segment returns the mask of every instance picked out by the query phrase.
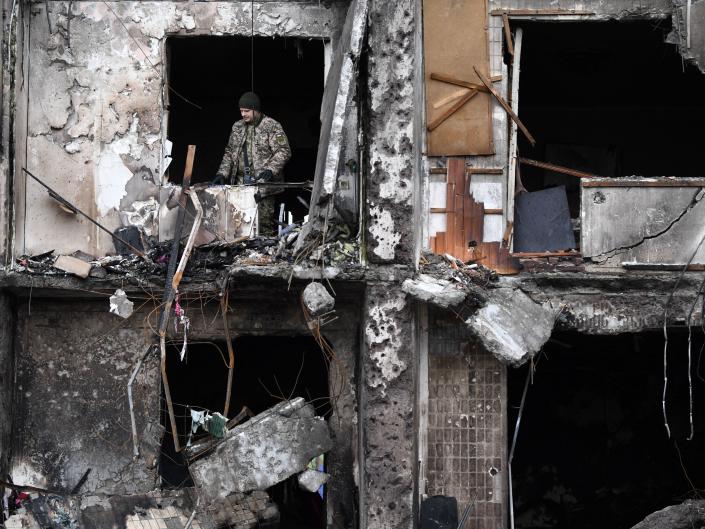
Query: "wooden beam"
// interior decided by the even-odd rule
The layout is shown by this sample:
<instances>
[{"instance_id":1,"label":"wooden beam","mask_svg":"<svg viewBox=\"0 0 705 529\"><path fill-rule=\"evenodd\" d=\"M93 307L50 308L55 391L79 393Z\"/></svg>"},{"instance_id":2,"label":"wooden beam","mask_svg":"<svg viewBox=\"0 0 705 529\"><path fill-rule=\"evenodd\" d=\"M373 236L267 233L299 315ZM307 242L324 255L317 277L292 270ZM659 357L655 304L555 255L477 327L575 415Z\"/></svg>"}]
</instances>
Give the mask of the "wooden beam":
<instances>
[{"instance_id":1,"label":"wooden beam","mask_svg":"<svg viewBox=\"0 0 705 529\"><path fill-rule=\"evenodd\" d=\"M514 48L511 31L509 20L507 13L502 13L502 18L504 33L508 53L513 57L514 55Z\"/></svg>"},{"instance_id":2,"label":"wooden beam","mask_svg":"<svg viewBox=\"0 0 705 529\"><path fill-rule=\"evenodd\" d=\"M477 67L473 66L474 69L478 76L491 93L510 116L524 134L533 147L535 145L536 141L521 121L517 115L511 108L504 98L493 88L489 79L479 71Z\"/></svg>"},{"instance_id":3,"label":"wooden beam","mask_svg":"<svg viewBox=\"0 0 705 529\"><path fill-rule=\"evenodd\" d=\"M483 92L489 92L486 86L482 84L467 81L443 74L435 73L431 73L430 76L431 79L466 88ZM497 82L503 79L501 75L489 77L491 82Z\"/></svg>"},{"instance_id":4,"label":"wooden beam","mask_svg":"<svg viewBox=\"0 0 705 529\"><path fill-rule=\"evenodd\" d=\"M506 189L506 215L504 220L507 226L513 225L514 221L517 172L518 144L517 125L513 121L510 123L509 134L508 171ZM519 93L520 71L523 37L523 30L520 26L516 31L515 38L515 54L512 64L512 68L510 92L511 105L514 112L518 114L519 108ZM508 248L512 251L513 239L510 239Z\"/></svg>"},{"instance_id":5,"label":"wooden beam","mask_svg":"<svg viewBox=\"0 0 705 529\"><path fill-rule=\"evenodd\" d=\"M467 94L470 89L463 87L457 91L452 93L445 97L439 100L432 105L435 110L458 98L462 96Z\"/></svg>"},{"instance_id":6,"label":"wooden beam","mask_svg":"<svg viewBox=\"0 0 705 529\"><path fill-rule=\"evenodd\" d=\"M445 121L453 114L457 111L478 93L480 93L476 90L470 90L465 96L461 97L458 101L445 111L433 121L427 125L428 131L433 131Z\"/></svg>"},{"instance_id":7,"label":"wooden beam","mask_svg":"<svg viewBox=\"0 0 705 529\"><path fill-rule=\"evenodd\" d=\"M503 168L491 168L469 167L465 167L466 174L473 174L496 175L501 175L505 172ZM434 167L429 169L429 174L447 174L447 167Z\"/></svg>"},{"instance_id":8,"label":"wooden beam","mask_svg":"<svg viewBox=\"0 0 705 529\"><path fill-rule=\"evenodd\" d=\"M543 169L549 170L560 173L579 178L605 178L601 176L553 164L547 162L543 162L525 158L519 158L520 164L528 165Z\"/></svg>"},{"instance_id":9,"label":"wooden beam","mask_svg":"<svg viewBox=\"0 0 705 529\"><path fill-rule=\"evenodd\" d=\"M493 16L504 16L504 15L513 17L520 16L569 16L578 15L582 16L587 15L594 15L594 12L586 11L563 9L494 9L489 12Z\"/></svg>"}]
</instances>

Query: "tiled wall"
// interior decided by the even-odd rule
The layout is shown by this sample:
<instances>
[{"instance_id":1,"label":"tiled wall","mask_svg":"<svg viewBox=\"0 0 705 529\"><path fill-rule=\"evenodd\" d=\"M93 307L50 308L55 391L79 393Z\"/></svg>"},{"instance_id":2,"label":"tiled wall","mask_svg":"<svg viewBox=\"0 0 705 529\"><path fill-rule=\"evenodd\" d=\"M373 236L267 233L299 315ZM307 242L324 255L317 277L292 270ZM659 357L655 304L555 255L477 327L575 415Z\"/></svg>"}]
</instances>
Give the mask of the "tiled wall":
<instances>
[{"instance_id":1,"label":"tiled wall","mask_svg":"<svg viewBox=\"0 0 705 529\"><path fill-rule=\"evenodd\" d=\"M506 477L505 473L506 441L505 415L506 395L506 368L485 351L480 351L467 336L462 320L431 312L429 324L428 390L428 448L426 468L427 495L451 495L457 499L460 517L467 504L474 501L468 526L483 529L503 529L506 512L505 505Z\"/></svg>"}]
</instances>

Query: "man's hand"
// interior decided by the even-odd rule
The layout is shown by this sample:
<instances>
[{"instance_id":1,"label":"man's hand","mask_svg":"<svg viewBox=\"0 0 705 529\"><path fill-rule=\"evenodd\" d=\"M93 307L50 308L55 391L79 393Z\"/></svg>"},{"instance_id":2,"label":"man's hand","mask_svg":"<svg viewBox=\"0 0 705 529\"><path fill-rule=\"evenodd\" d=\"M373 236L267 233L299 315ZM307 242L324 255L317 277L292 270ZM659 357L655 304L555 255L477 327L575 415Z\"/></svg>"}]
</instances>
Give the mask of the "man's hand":
<instances>
[{"instance_id":1,"label":"man's hand","mask_svg":"<svg viewBox=\"0 0 705 529\"><path fill-rule=\"evenodd\" d=\"M261 171L257 177L257 182L270 182L273 180L274 176L272 171L268 169Z\"/></svg>"}]
</instances>

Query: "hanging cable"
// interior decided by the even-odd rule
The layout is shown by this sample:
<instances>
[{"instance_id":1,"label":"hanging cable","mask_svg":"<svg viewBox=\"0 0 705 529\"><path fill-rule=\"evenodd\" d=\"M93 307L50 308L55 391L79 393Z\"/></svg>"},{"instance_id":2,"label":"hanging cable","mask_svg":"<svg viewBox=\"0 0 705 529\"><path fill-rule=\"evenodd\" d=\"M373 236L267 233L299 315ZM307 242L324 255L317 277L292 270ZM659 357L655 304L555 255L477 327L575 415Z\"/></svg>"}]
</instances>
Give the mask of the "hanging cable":
<instances>
[{"instance_id":1,"label":"hanging cable","mask_svg":"<svg viewBox=\"0 0 705 529\"><path fill-rule=\"evenodd\" d=\"M254 91L254 0L251 0L251 91L255 92Z\"/></svg>"}]
</instances>

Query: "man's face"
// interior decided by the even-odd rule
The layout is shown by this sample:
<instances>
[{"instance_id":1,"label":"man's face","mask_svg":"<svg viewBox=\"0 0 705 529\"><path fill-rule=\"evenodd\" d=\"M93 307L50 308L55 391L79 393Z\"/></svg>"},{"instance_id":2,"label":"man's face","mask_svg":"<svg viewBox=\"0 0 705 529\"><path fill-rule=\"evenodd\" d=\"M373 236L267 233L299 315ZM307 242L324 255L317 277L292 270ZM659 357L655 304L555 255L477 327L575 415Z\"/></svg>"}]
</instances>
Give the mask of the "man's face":
<instances>
[{"instance_id":1,"label":"man's face","mask_svg":"<svg viewBox=\"0 0 705 529\"><path fill-rule=\"evenodd\" d=\"M243 121L247 124L253 123L255 118L255 111L251 109L244 108L240 108L241 118L242 116Z\"/></svg>"}]
</instances>

